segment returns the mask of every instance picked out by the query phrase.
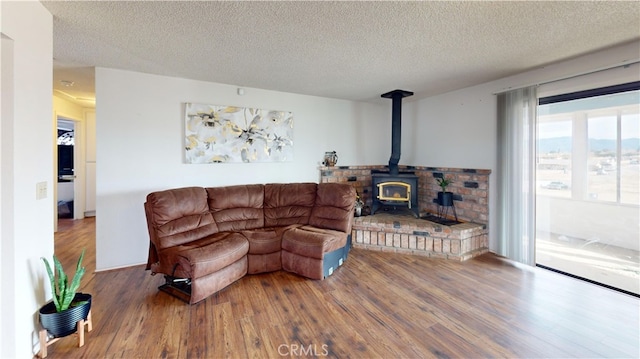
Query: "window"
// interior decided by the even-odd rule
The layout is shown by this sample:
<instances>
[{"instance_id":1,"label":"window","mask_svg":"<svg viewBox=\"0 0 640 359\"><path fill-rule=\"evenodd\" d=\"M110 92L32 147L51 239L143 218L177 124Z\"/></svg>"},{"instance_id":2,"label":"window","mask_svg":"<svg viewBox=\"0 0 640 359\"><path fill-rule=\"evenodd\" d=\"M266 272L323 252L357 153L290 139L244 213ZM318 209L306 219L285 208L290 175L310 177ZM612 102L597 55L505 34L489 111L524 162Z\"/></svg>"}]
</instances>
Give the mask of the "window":
<instances>
[{"instance_id":1,"label":"window","mask_svg":"<svg viewBox=\"0 0 640 359\"><path fill-rule=\"evenodd\" d=\"M539 99L537 133L536 199L536 264L634 294L640 295L640 252L638 219L640 207L640 82L626 84Z\"/></svg>"},{"instance_id":2,"label":"window","mask_svg":"<svg viewBox=\"0 0 640 359\"><path fill-rule=\"evenodd\" d=\"M627 112L623 111L621 115L621 132L620 175L620 202L626 204L640 205L640 154L640 116L636 107L635 111L631 107Z\"/></svg>"},{"instance_id":3,"label":"window","mask_svg":"<svg viewBox=\"0 0 640 359\"><path fill-rule=\"evenodd\" d=\"M572 116L562 114L555 116L539 116L538 129L537 183L538 192L550 196L571 198L572 144L572 131L573 127Z\"/></svg>"},{"instance_id":4,"label":"window","mask_svg":"<svg viewBox=\"0 0 640 359\"><path fill-rule=\"evenodd\" d=\"M640 82L623 85L540 99L538 122L538 146L537 181L539 194L576 199L640 205L640 181L638 161L640 157Z\"/></svg>"}]
</instances>

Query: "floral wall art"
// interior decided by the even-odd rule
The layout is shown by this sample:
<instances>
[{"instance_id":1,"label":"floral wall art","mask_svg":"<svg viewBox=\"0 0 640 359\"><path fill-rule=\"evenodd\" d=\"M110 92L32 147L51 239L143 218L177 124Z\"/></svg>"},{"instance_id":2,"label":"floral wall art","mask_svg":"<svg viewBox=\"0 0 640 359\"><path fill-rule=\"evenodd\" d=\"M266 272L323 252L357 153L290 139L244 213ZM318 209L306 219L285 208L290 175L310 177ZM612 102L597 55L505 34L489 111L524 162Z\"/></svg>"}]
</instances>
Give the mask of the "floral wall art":
<instances>
[{"instance_id":1,"label":"floral wall art","mask_svg":"<svg viewBox=\"0 0 640 359\"><path fill-rule=\"evenodd\" d=\"M293 160L293 112L226 106L221 106L191 103L186 103L185 110L185 155L187 163L219 163L286 162Z\"/></svg>"}]
</instances>

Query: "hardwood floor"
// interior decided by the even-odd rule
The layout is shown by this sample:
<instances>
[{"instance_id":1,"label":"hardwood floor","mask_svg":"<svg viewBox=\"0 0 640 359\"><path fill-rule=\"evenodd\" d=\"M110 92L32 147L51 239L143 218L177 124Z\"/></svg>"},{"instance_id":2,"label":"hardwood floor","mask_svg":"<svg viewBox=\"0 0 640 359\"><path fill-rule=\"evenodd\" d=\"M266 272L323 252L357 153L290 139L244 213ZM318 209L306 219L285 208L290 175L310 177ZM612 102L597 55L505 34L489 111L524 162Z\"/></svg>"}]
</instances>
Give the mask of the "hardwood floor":
<instances>
[{"instance_id":1,"label":"hardwood floor","mask_svg":"<svg viewBox=\"0 0 640 359\"><path fill-rule=\"evenodd\" d=\"M313 357L364 358L560 358L584 358L589 357L640 358L640 308L639 299L537 268L523 267L489 254L462 263L389 253L353 249L344 265L325 281L308 280L283 271L246 277L206 300L191 306L157 290L163 279L159 276L151 276L142 266L95 273L95 218L71 222L56 234L56 252L65 266L72 269L82 248L87 248L86 261L87 273L80 291L93 294L93 331L85 335L85 347L77 348L74 336L64 338L48 348L50 358L243 358Z\"/></svg>"}]
</instances>

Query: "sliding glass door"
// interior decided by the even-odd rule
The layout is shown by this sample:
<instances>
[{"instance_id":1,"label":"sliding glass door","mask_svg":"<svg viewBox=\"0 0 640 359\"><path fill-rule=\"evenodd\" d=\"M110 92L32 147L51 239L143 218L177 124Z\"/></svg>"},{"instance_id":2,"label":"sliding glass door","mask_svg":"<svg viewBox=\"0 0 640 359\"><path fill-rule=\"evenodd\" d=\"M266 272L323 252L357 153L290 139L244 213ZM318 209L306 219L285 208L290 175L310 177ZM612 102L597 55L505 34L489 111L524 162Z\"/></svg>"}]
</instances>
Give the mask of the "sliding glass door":
<instances>
[{"instance_id":1,"label":"sliding glass door","mask_svg":"<svg viewBox=\"0 0 640 359\"><path fill-rule=\"evenodd\" d=\"M540 99L538 111L536 184L536 264L542 266L634 294L640 294L640 95L640 82Z\"/></svg>"}]
</instances>

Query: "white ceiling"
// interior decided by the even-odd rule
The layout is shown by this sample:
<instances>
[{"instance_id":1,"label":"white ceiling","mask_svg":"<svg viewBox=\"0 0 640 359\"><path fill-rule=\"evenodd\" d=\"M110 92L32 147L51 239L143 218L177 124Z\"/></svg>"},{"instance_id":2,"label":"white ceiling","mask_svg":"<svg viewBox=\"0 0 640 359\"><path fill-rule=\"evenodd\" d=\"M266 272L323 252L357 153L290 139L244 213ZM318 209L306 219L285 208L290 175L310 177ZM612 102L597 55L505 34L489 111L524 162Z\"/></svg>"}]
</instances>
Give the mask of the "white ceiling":
<instances>
[{"instance_id":1,"label":"white ceiling","mask_svg":"<svg viewBox=\"0 0 640 359\"><path fill-rule=\"evenodd\" d=\"M359 101L377 101L382 93L398 88L416 92L413 100L494 80L609 47L640 39L640 2L606 1L602 2L554 1L488 2L484 1L420 2L344 2L322 1L255 2L237 1L214 2L204 1L168 2L43 1L44 6L54 15L54 89L86 105L85 99L94 97L94 66L104 67L302 94ZM60 84L61 80L73 81L75 86L67 87Z\"/></svg>"}]
</instances>

